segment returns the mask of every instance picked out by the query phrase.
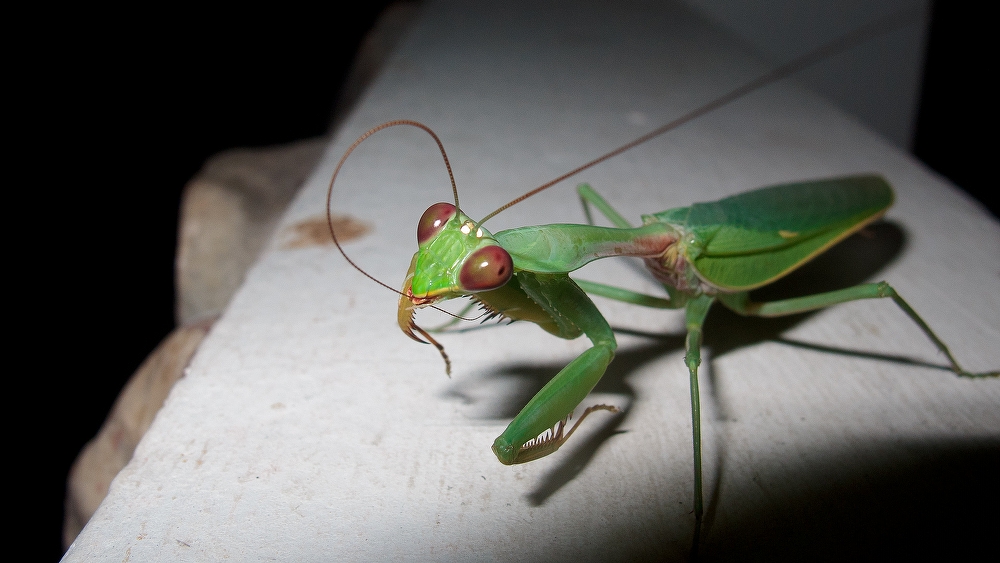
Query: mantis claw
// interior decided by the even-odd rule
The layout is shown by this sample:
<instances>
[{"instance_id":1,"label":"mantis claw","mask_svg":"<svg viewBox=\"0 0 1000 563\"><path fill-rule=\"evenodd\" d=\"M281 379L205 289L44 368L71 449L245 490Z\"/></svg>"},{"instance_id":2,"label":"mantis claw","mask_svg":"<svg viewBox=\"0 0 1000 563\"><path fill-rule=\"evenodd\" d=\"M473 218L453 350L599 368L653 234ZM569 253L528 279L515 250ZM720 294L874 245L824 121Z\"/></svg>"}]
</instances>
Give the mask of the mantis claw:
<instances>
[{"instance_id":1,"label":"mantis claw","mask_svg":"<svg viewBox=\"0 0 1000 563\"><path fill-rule=\"evenodd\" d=\"M510 458L509 451L510 447L500 444L500 438L493 444L493 450L503 464L509 465L530 462L555 452L562 444L566 442L589 414L598 410L603 410L613 413L622 412L616 406L600 404L586 408L568 432L563 433L567 423L572 417L572 411L563 419L537 437L526 442L518 448L516 453L510 461L504 461Z\"/></svg>"},{"instance_id":2,"label":"mantis claw","mask_svg":"<svg viewBox=\"0 0 1000 563\"><path fill-rule=\"evenodd\" d=\"M435 346L438 350L445 364L446 369L446 373L450 378L451 368L451 364L450 359L445 351L444 346L435 340L430 334L420 327L414 321L415 312L412 305L408 304L404 307L405 296L400 299L400 307L398 320L400 327L405 334L415 341ZM414 335L415 330L420 336Z\"/></svg>"},{"instance_id":3,"label":"mantis claw","mask_svg":"<svg viewBox=\"0 0 1000 563\"><path fill-rule=\"evenodd\" d=\"M411 263L410 270L406 278L401 292L398 306L397 319L398 325L405 334L415 341L427 344L431 344L436 347L445 363L446 373L450 378L451 370L451 362L442 345L414 322L416 308L432 303L435 299L427 298L419 298L413 295L411 284L416 255L414 259ZM414 330L418 333L422 338L415 335Z\"/></svg>"}]
</instances>

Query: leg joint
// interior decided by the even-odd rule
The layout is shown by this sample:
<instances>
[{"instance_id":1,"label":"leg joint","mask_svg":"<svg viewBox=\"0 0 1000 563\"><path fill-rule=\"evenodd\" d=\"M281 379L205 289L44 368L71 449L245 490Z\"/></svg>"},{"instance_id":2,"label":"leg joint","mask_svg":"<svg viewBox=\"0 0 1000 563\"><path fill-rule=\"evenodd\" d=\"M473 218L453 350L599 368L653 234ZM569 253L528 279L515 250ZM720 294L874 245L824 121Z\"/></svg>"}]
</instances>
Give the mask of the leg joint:
<instances>
[{"instance_id":1,"label":"leg joint","mask_svg":"<svg viewBox=\"0 0 1000 563\"><path fill-rule=\"evenodd\" d=\"M689 370L696 370L700 366L701 360L699 355L690 354L685 356L684 360Z\"/></svg>"},{"instance_id":2,"label":"leg joint","mask_svg":"<svg viewBox=\"0 0 1000 563\"><path fill-rule=\"evenodd\" d=\"M897 295L896 291L885 281L882 281L877 284L877 288L876 290L879 297L896 297Z\"/></svg>"}]
</instances>

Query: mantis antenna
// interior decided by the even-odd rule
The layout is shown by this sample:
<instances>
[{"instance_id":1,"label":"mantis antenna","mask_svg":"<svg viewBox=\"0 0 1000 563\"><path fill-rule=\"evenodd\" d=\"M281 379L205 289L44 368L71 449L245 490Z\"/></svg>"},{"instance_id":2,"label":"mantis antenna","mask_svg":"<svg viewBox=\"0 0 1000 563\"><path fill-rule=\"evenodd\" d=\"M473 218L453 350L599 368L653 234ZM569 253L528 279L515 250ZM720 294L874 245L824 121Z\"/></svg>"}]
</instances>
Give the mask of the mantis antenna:
<instances>
[{"instance_id":1,"label":"mantis antenna","mask_svg":"<svg viewBox=\"0 0 1000 563\"><path fill-rule=\"evenodd\" d=\"M530 191L507 203L487 215L476 224L477 228L494 216L524 200L543 191L564 180L678 127L694 119L719 108L748 94L794 74L821 60L850 48L907 22L915 16L915 11L905 11L888 15L844 35L762 75L697 108L690 112L640 137L586 163Z\"/></svg>"},{"instance_id":2,"label":"mantis antenna","mask_svg":"<svg viewBox=\"0 0 1000 563\"><path fill-rule=\"evenodd\" d=\"M405 297L402 292L372 276L353 261L346 253L340 244L334 228L331 208L333 187L338 174L350 154L364 141L379 131L396 126L407 125L419 128L428 133L438 145L448 173L453 191L455 207L459 209L459 200L457 187L452 169L443 144L439 138L428 126L416 121L403 119L386 122L368 130L351 144L339 161L332 176L328 189L326 201L327 220L329 231L337 248L350 265L374 282L391 291ZM451 316L463 320L475 320L481 317L467 318L450 312L433 305L431 307Z\"/></svg>"}]
</instances>

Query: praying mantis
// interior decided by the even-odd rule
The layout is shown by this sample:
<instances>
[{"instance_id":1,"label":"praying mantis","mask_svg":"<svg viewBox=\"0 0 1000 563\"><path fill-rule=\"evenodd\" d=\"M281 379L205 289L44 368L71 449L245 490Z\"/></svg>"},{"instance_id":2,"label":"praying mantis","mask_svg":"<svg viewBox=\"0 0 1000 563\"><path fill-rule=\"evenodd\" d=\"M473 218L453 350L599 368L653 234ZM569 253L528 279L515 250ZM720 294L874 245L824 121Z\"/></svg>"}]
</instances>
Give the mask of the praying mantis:
<instances>
[{"instance_id":1,"label":"praying mantis","mask_svg":"<svg viewBox=\"0 0 1000 563\"><path fill-rule=\"evenodd\" d=\"M417 225L418 249L412 259L400 292L397 322L407 337L437 346L450 370L450 362L435 337L415 323L415 310L460 297L470 297L486 309L488 316L531 322L560 339L587 337L593 345L557 373L522 409L491 447L499 461L507 465L529 462L557 452L590 413L616 410L607 404L590 407L567 429L569 417L602 377L618 348L612 329L589 296L597 295L641 306L685 310L685 360L690 380L694 485L695 545L704 513L702 470L700 399L698 377L704 321L711 306L717 302L740 315L765 317L790 315L861 299L890 299L913 320L946 357L953 373L963 377L997 377L999 372L970 373L962 368L942 341L904 299L886 282L869 283L804 297L760 303L750 300L749 292L785 276L840 241L881 217L894 201L892 187L878 175L862 175L770 186L709 203L698 203L644 216L642 226L633 226L589 185L577 188L586 209L595 208L615 226L602 228L591 224L558 224L523 227L491 233L482 225L494 215L566 178L795 71L817 56L815 52L734 91L665 126L528 193L477 221L462 212L453 179L454 203L435 203L424 212ZM594 259L622 256L640 257L665 290L666 297L647 295L606 284L573 279L569 274ZM413 121L401 120L382 124L363 135L344 153L337 172L357 145L378 131L395 126L417 126L433 136L445 159L443 144L428 127ZM335 171L327 195L327 210L331 208Z\"/></svg>"}]
</instances>

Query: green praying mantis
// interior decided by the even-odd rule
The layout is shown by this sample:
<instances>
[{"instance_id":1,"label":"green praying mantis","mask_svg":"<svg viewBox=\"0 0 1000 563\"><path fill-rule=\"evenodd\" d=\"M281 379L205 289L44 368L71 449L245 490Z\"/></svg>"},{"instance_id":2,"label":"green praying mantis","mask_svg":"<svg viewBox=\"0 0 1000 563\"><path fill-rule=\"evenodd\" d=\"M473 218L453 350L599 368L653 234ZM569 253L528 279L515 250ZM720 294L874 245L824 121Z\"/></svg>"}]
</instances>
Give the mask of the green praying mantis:
<instances>
[{"instance_id":1,"label":"green praying mantis","mask_svg":"<svg viewBox=\"0 0 1000 563\"><path fill-rule=\"evenodd\" d=\"M397 323L408 337L437 347L450 373L450 363L442 345L415 322L415 310L466 296L485 308L487 317L532 322L554 336L570 340L585 335L593 345L565 366L528 402L491 446L500 463L508 465L530 462L558 451L588 415L598 410L617 411L612 405L587 407L571 428L566 429L573 412L602 378L618 347L612 328L590 298L591 294L646 307L684 310L686 322L685 358L690 380L694 483L695 547L704 512L702 476L701 425L698 373L704 321L716 301L739 315L769 317L792 315L860 299L890 299L915 322L947 359L951 370L960 377L998 377L999 371L972 373L962 368L945 344L916 312L887 282L869 283L808 296L765 302L753 302L748 292L778 280L884 215L895 198L888 182L878 175L860 175L764 187L713 202L699 203L642 216L642 226L634 226L586 183L577 187L589 224L554 224L523 227L491 233L482 225L499 212L569 177L798 70L841 46L828 45L745 85L652 132L519 197L478 221L461 212L456 186L442 142L425 124L407 120L390 121L367 131L346 150L331 179L327 197L328 220L336 174L354 149L374 133L396 125L422 128L437 142L451 177L454 203L435 203L422 214L416 229L418 246L399 292L366 273L345 254L330 220L331 236L349 263L371 279L400 294ZM623 256L640 257L665 291L666 297L648 295L607 284L573 279L570 274L595 259ZM593 225L590 208L595 208L615 226L603 227Z\"/></svg>"}]
</instances>

